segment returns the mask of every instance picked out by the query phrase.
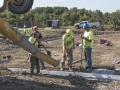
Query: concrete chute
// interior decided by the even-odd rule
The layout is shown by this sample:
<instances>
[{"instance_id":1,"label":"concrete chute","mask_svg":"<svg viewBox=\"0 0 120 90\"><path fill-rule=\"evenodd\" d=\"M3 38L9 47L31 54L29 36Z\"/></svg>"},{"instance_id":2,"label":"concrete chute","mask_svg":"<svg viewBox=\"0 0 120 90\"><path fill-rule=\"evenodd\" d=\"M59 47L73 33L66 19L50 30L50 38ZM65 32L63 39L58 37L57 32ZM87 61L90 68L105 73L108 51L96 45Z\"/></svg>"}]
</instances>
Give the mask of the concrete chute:
<instances>
[{"instance_id":1,"label":"concrete chute","mask_svg":"<svg viewBox=\"0 0 120 90\"><path fill-rule=\"evenodd\" d=\"M45 54L39 51L39 49L37 48L28 41L27 40L17 29L12 26L7 22L5 22L1 17L0 20L0 33L12 41L13 41L13 43L19 46L27 51L31 53L35 56L39 58L44 61L53 66L58 66L59 62L60 61L57 61Z\"/></svg>"}]
</instances>

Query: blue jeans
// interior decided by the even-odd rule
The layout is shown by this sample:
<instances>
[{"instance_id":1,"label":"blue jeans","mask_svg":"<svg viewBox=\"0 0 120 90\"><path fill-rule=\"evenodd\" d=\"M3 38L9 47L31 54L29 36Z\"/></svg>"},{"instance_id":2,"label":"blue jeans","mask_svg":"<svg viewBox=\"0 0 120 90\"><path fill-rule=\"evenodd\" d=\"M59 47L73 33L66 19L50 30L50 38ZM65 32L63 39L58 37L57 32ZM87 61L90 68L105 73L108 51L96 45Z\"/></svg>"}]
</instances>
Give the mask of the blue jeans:
<instances>
[{"instance_id":1,"label":"blue jeans","mask_svg":"<svg viewBox=\"0 0 120 90\"><path fill-rule=\"evenodd\" d=\"M44 63L41 59L40 62L42 66L43 67L44 67Z\"/></svg>"},{"instance_id":2,"label":"blue jeans","mask_svg":"<svg viewBox=\"0 0 120 90\"><path fill-rule=\"evenodd\" d=\"M43 68L44 66L44 61L42 60L40 60L40 62L42 66ZM38 41L39 45L40 43L40 38ZM38 45L38 47L41 52L41 49Z\"/></svg>"},{"instance_id":3,"label":"blue jeans","mask_svg":"<svg viewBox=\"0 0 120 90\"><path fill-rule=\"evenodd\" d=\"M85 48L84 51L84 53L86 65L89 69L92 69L92 56L91 58L92 52L92 48Z\"/></svg>"}]
</instances>

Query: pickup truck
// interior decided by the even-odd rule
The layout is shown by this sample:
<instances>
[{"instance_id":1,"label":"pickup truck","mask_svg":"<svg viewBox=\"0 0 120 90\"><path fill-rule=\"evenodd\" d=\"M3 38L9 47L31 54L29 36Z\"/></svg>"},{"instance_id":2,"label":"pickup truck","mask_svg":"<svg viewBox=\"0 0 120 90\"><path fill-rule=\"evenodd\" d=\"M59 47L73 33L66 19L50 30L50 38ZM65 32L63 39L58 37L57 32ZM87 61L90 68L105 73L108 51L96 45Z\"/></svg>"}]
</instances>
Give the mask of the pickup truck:
<instances>
[{"instance_id":1,"label":"pickup truck","mask_svg":"<svg viewBox=\"0 0 120 90\"><path fill-rule=\"evenodd\" d=\"M90 28L95 28L100 27L100 23L98 22L92 22L86 21L82 21L79 23L74 24L74 27L77 29L82 28L84 23L87 22L88 23Z\"/></svg>"}]
</instances>

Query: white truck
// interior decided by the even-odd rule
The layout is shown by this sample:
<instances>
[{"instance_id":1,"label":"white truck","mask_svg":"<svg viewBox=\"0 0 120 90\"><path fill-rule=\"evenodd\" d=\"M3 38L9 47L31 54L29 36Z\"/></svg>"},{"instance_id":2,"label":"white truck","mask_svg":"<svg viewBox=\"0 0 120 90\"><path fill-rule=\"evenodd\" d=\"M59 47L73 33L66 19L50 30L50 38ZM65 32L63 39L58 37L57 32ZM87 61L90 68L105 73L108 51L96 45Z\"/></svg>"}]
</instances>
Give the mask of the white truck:
<instances>
[{"instance_id":1,"label":"white truck","mask_svg":"<svg viewBox=\"0 0 120 90\"><path fill-rule=\"evenodd\" d=\"M84 22L88 23L90 28L95 28L100 27L100 23L98 22L92 22L86 21L82 21L79 23L74 24L74 27L77 29L82 28L84 23L86 23Z\"/></svg>"}]
</instances>

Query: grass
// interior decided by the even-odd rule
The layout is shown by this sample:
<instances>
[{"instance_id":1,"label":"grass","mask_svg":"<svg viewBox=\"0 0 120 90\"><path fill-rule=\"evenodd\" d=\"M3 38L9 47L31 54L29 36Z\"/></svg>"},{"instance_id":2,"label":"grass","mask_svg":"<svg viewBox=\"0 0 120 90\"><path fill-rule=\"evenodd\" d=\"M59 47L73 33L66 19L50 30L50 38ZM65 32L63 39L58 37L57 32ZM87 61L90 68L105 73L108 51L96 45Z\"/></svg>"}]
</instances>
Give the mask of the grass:
<instances>
[{"instance_id":1,"label":"grass","mask_svg":"<svg viewBox=\"0 0 120 90\"><path fill-rule=\"evenodd\" d=\"M114 26L114 24L106 24L102 25L106 28L106 27L109 28ZM101 24L100 26L102 26Z\"/></svg>"},{"instance_id":2,"label":"grass","mask_svg":"<svg viewBox=\"0 0 120 90\"><path fill-rule=\"evenodd\" d=\"M59 33L66 30L68 28L61 27L63 28L52 29L40 28L37 30L42 33L42 32L47 33ZM33 30L30 28L28 28L30 34L33 33ZM23 29L19 29L19 30L23 35L24 31Z\"/></svg>"},{"instance_id":3,"label":"grass","mask_svg":"<svg viewBox=\"0 0 120 90\"><path fill-rule=\"evenodd\" d=\"M65 31L65 30L70 28L70 29L74 30L76 28L73 26L60 26L62 27L55 29L51 29L41 28L40 27L38 31L42 33L42 32L47 33L59 33ZM24 28L20 28L18 29L23 35L24 31ZM30 34L33 33L33 30L30 28L28 28ZM104 27L111 27L113 25L104 25ZM1 33L0 36L3 36Z\"/></svg>"}]
</instances>

